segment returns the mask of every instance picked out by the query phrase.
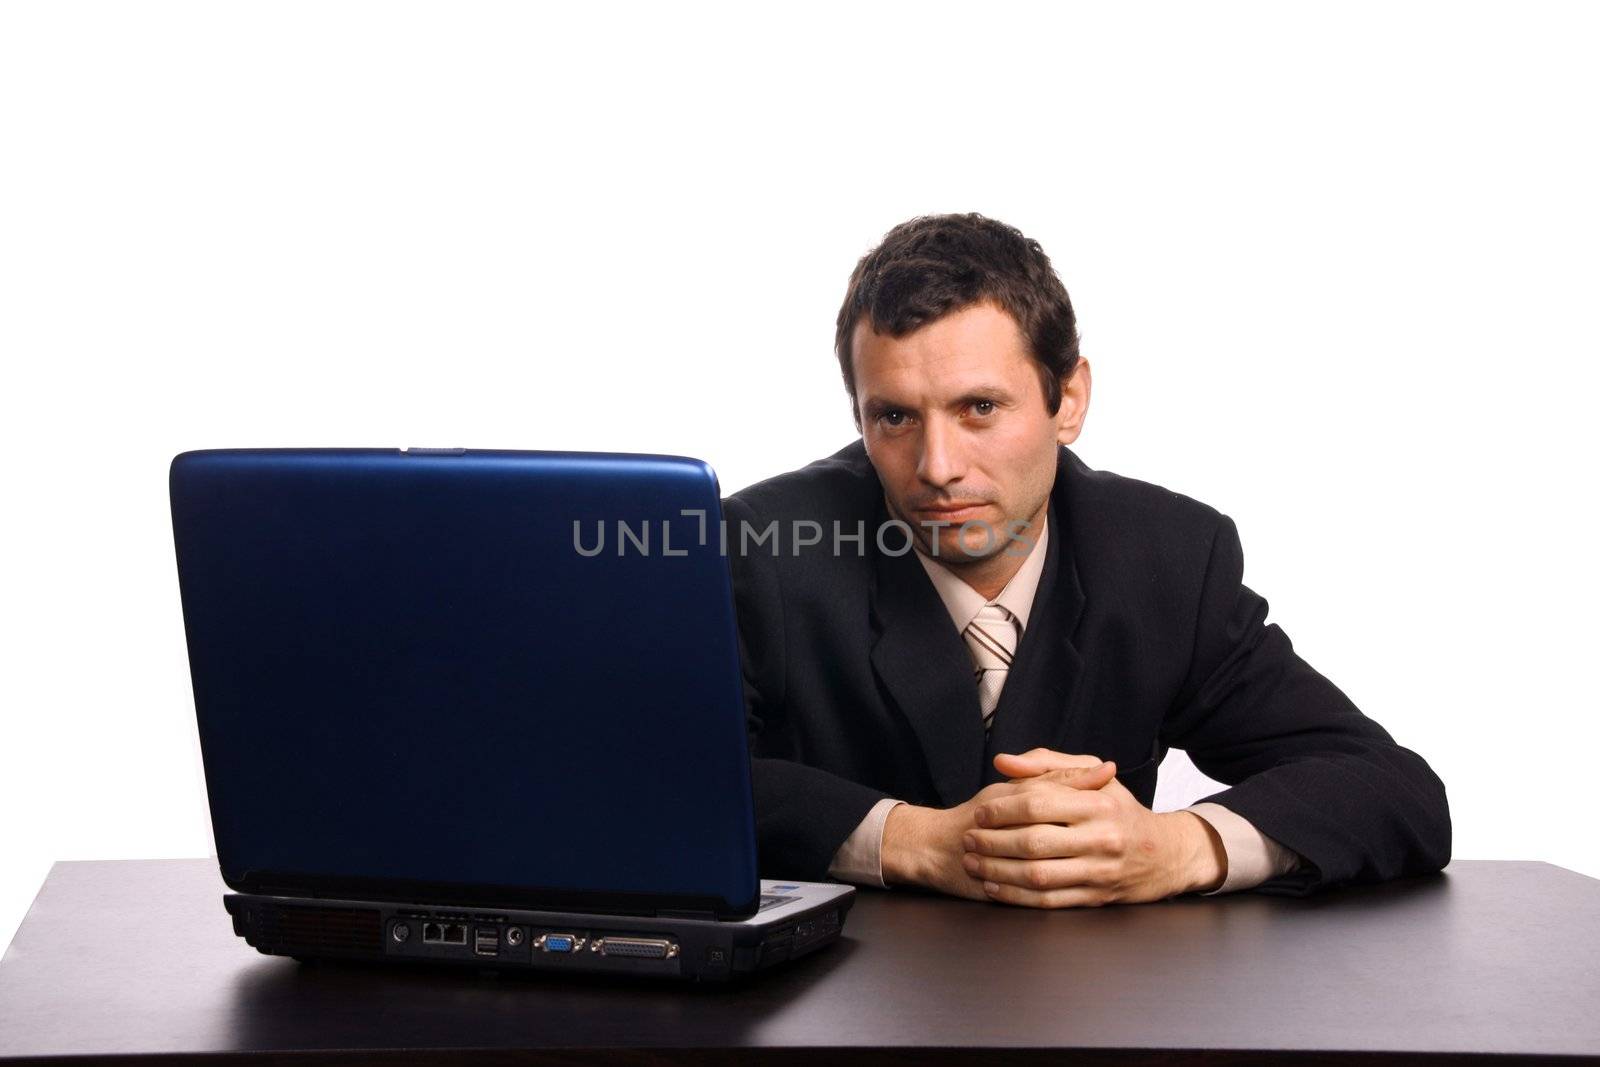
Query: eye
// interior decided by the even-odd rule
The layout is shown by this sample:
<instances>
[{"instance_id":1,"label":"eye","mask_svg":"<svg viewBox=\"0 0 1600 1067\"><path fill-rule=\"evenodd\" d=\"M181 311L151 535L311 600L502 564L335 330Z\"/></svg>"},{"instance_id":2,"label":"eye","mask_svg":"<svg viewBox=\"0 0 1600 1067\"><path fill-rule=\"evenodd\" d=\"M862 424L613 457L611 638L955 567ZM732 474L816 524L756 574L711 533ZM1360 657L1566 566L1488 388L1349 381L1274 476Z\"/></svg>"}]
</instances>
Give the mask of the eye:
<instances>
[{"instance_id":1,"label":"eye","mask_svg":"<svg viewBox=\"0 0 1600 1067\"><path fill-rule=\"evenodd\" d=\"M880 422L891 428L897 428L904 425L906 414L902 411L892 409L882 413L879 417Z\"/></svg>"},{"instance_id":2,"label":"eye","mask_svg":"<svg viewBox=\"0 0 1600 1067\"><path fill-rule=\"evenodd\" d=\"M996 403L992 400L978 400L972 405L975 413L981 416L987 416L993 413L996 409Z\"/></svg>"}]
</instances>

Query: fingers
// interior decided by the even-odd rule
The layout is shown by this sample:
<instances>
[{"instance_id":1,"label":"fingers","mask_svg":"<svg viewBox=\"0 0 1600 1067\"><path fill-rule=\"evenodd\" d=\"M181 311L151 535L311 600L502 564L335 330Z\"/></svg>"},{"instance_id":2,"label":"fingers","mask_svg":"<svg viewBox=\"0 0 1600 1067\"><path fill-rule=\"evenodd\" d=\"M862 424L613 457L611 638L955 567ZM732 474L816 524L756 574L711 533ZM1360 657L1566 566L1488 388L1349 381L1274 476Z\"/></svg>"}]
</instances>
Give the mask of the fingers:
<instances>
[{"instance_id":1,"label":"fingers","mask_svg":"<svg viewBox=\"0 0 1600 1067\"><path fill-rule=\"evenodd\" d=\"M990 900L1012 905L1048 909L1075 907L1096 907L1117 902L1115 893L1103 887L1083 885L1066 888L1041 890L1017 886L1005 883L985 882L983 886Z\"/></svg>"},{"instance_id":2,"label":"fingers","mask_svg":"<svg viewBox=\"0 0 1600 1067\"><path fill-rule=\"evenodd\" d=\"M1112 815L1117 805L1117 800L1102 790L1073 788L1053 783L1018 786L1015 792L993 797L976 806L972 813L977 827L995 828L1043 823L1079 823Z\"/></svg>"},{"instance_id":3,"label":"fingers","mask_svg":"<svg viewBox=\"0 0 1600 1067\"><path fill-rule=\"evenodd\" d=\"M1101 842L1102 834L1092 832L1086 828L1053 824L1040 824L1002 829L972 829L963 834L963 846L966 852L980 855L1024 859L1044 859L1083 856L1104 851Z\"/></svg>"},{"instance_id":4,"label":"fingers","mask_svg":"<svg viewBox=\"0 0 1600 1067\"><path fill-rule=\"evenodd\" d=\"M968 853L963 858L963 865L969 875L988 884L1028 889L1038 892L1076 888L1105 888L1115 876L1115 865L1106 860L1077 858L1026 860L984 856Z\"/></svg>"}]
</instances>

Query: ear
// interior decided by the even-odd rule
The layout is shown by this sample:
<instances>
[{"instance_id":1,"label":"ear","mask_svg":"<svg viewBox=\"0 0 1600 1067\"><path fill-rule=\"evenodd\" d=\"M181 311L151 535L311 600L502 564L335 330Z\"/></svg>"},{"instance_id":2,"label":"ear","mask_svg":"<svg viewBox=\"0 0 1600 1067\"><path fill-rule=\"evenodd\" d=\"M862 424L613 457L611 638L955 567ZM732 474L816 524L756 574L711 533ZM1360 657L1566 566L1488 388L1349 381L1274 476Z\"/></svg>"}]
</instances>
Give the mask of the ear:
<instances>
[{"instance_id":1,"label":"ear","mask_svg":"<svg viewBox=\"0 0 1600 1067\"><path fill-rule=\"evenodd\" d=\"M1069 446L1078 438L1087 413L1092 389L1092 380L1089 361L1081 356L1069 377L1063 379L1061 384L1062 400L1060 408L1055 416L1058 443Z\"/></svg>"}]
</instances>

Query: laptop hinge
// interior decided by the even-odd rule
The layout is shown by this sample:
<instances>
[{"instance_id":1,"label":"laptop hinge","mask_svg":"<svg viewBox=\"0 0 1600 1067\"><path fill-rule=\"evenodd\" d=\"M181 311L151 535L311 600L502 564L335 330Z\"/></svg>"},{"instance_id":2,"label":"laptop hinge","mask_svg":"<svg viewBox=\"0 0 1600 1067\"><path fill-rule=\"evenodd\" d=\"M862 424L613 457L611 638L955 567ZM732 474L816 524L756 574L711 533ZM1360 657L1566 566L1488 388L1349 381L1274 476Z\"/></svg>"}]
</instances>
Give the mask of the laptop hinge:
<instances>
[{"instance_id":1,"label":"laptop hinge","mask_svg":"<svg viewBox=\"0 0 1600 1067\"><path fill-rule=\"evenodd\" d=\"M705 910L657 909L656 914L657 918L717 921L717 917L714 912Z\"/></svg>"}]
</instances>

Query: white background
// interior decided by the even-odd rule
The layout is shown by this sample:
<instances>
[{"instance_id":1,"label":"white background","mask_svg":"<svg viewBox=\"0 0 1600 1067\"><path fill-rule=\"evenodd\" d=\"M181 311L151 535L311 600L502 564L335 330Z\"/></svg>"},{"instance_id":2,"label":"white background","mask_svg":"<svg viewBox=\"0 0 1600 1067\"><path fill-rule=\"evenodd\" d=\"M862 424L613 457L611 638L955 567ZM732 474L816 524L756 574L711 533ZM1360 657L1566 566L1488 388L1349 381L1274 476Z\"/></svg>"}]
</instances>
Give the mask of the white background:
<instances>
[{"instance_id":1,"label":"white background","mask_svg":"<svg viewBox=\"0 0 1600 1067\"><path fill-rule=\"evenodd\" d=\"M1050 253L1075 302L1096 391L1079 453L1091 464L1198 496L1238 520L1252 585L1307 659L1438 771L1449 788L1457 858L1541 859L1600 876L1600 838L1591 829L1597 526L1590 413L1597 387L1596 17L1592 6L1482 4L728 5L52 3L0 6L0 304L5 508L0 656L0 943L9 938L53 859L210 854L164 483L172 454L201 447L431 445L657 451L707 458L729 491L834 451L854 436L830 344L849 269L893 224L918 213L977 210L1018 226Z\"/></svg>"}]
</instances>

